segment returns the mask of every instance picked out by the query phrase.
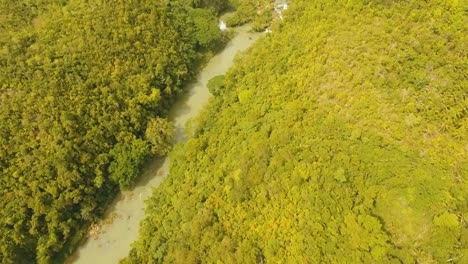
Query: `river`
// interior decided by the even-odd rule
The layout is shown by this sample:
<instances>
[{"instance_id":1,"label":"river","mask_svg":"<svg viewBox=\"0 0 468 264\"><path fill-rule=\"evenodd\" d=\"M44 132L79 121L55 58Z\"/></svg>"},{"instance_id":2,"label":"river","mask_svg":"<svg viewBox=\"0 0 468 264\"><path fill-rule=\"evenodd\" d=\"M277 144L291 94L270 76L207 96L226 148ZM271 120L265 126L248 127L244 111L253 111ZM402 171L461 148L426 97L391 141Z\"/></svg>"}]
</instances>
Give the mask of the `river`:
<instances>
[{"instance_id":1,"label":"river","mask_svg":"<svg viewBox=\"0 0 468 264\"><path fill-rule=\"evenodd\" d=\"M67 263L99 264L116 263L121 259L127 256L131 248L131 243L139 237L139 224L144 218L145 200L151 196L153 187L157 187L167 175L170 161L168 157L163 159L156 159L147 166L135 187L130 190L119 193L105 215L103 222L109 222L101 226L98 234L94 237L90 237L80 245L76 252L68 259ZM207 88L207 82L215 76L224 74L233 64L234 57L237 53L250 47L260 35L259 33L250 33L250 26L243 26L235 29L237 33L223 50L211 59L198 75L196 81L187 87L187 92L179 98L173 107L168 118L174 123L176 131L176 142L184 141L184 133L185 123L191 118L196 116L211 96Z\"/></svg>"}]
</instances>

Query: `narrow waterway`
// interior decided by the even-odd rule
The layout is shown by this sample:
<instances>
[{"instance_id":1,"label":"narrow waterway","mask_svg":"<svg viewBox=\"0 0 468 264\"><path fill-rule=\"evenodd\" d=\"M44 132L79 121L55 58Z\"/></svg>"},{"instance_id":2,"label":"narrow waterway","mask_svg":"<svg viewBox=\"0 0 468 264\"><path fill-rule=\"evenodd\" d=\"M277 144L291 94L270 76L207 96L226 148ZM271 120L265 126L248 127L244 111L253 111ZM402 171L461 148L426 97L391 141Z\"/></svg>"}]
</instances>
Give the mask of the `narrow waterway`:
<instances>
[{"instance_id":1,"label":"narrow waterway","mask_svg":"<svg viewBox=\"0 0 468 264\"><path fill-rule=\"evenodd\" d=\"M126 257L130 250L131 243L137 239L139 234L139 222L144 219L145 200L152 194L152 187L157 187L168 173L169 158L154 160L145 170L137 185L131 190L120 193L109 209L103 221L109 223L102 226L95 237L90 237L84 242L67 262L89 264L95 263L104 264L118 263L120 259ZM234 57L238 52L246 49L253 44L260 34L249 32L249 25L236 28L237 34L220 53L213 57L197 77L196 81L187 87L187 91L174 105L169 117L175 124L177 142L184 141L185 122L196 115L206 103L210 96L206 83L215 76L224 74L232 65Z\"/></svg>"}]
</instances>

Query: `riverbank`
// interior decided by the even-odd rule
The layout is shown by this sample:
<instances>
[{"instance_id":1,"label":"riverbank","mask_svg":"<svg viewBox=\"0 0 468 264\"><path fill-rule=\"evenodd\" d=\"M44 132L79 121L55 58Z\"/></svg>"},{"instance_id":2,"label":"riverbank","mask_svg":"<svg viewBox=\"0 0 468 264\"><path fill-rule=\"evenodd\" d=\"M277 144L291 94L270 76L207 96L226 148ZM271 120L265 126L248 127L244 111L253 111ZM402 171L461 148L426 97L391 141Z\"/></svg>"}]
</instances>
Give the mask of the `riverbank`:
<instances>
[{"instance_id":1,"label":"riverbank","mask_svg":"<svg viewBox=\"0 0 468 264\"><path fill-rule=\"evenodd\" d=\"M102 225L94 238L88 238L70 258L66 263L116 263L128 254L131 243L138 238L140 221L145 217L145 200L152 194L151 187L158 187L168 172L170 162L169 158L153 160L144 171L142 176L132 189L120 193L109 208L103 219L104 223L109 218L114 218L106 225ZM197 114L209 99L210 95L206 85L209 80L215 76L223 74L232 66L234 58L237 53L250 47L260 35L259 33L251 33L248 25L236 28L237 33L221 52L216 55L207 63L194 82L188 85L187 92L176 101L169 115L169 119L174 123L175 131L175 143L184 141L184 130L186 122Z\"/></svg>"}]
</instances>

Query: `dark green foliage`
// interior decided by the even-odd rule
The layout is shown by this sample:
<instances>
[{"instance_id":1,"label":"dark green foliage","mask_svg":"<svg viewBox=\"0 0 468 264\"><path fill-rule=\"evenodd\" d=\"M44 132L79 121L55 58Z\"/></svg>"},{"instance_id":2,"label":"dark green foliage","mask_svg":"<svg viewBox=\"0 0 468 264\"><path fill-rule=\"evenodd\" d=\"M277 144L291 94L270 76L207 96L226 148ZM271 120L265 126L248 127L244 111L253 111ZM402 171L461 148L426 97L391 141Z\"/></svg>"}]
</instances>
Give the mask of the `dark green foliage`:
<instances>
[{"instance_id":1,"label":"dark green foliage","mask_svg":"<svg viewBox=\"0 0 468 264\"><path fill-rule=\"evenodd\" d=\"M149 120L145 133L145 139L151 143L151 150L153 154L162 156L167 154L169 152L173 138L173 134L174 130L173 125L162 118L154 118Z\"/></svg>"},{"instance_id":2,"label":"dark green foliage","mask_svg":"<svg viewBox=\"0 0 468 264\"><path fill-rule=\"evenodd\" d=\"M178 3L182 3L181 4L190 6L194 8L204 8L204 9L212 11L218 14L225 9L228 5L228 1L224 0L186 0L172 1L166 0L173 3L170 4Z\"/></svg>"},{"instance_id":3,"label":"dark green foliage","mask_svg":"<svg viewBox=\"0 0 468 264\"><path fill-rule=\"evenodd\" d=\"M215 1L193 6L183 2L147 1L85 1L71 0L11 1L0 1L0 197L0 263L49 263L62 253L67 241L76 241L74 235L83 233L81 229L99 216L120 187L128 187L138 175L144 162L152 155L162 155L168 152L172 139L172 127L164 118L174 98L195 74L194 70L202 54L220 43L221 37L214 12L223 6L224 1ZM213 7L215 11L193 8L199 6Z\"/></svg>"},{"instance_id":4,"label":"dark green foliage","mask_svg":"<svg viewBox=\"0 0 468 264\"><path fill-rule=\"evenodd\" d=\"M468 164L466 144L468 140L466 55L466 14L460 1L360 1L297 0L293 2L283 23L274 25L272 34L265 37L225 75L223 94L215 97L198 119L193 138L175 148L170 173L148 202L147 219L141 224L141 235L124 263L461 263L467 263Z\"/></svg>"},{"instance_id":5,"label":"dark green foliage","mask_svg":"<svg viewBox=\"0 0 468 264\"><path fill-rule=\"evenodd\" d=\"M222 37L222 32L218 29L217 19L209 10L203 9L192 9L190 12L190 16L193 20L195 28L195 33L193 37L197 42L197 43L202 49L213 50L218 47L221 43Z\"/></svg>"},{"instance_id":6,"label":"dark green foliage","mask_svg":"<svg viewBox=\"0 0 468 264\"><path fill-rule=\"evenodd\" d=\"M231 4L236 10L233 14L227 17L226 22L228 26L237 26L252 22L252 26L253 30L258 31L262 31L269 26L273 18L274 2L276 1L266 0L230 0Z\"/></svg>"},{"instance_id":7,"label":"dark green foliage","mask_svg":"<svg viewBox=\"0 0 468 264\"><path fill-rule=\"evenodd\" d=\"M151 152L147 143L141 139L133 137L126 140L125 142L117 143L114 147L109 153L112 161L109 166L109 176L111 180L119 185L121 189L129 186L133 181L140 171L141 167L150 155Z\"/></svg>"}]
</instances>

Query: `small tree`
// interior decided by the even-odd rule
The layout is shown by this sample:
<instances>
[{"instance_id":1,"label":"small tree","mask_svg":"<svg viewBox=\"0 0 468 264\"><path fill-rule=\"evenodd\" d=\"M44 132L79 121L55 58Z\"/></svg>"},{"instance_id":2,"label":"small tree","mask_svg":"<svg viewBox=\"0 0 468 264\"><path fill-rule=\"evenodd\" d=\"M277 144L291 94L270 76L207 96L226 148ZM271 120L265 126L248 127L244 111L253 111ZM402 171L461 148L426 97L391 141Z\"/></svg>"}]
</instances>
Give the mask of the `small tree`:
<instances>
[{"instance_id":1,"label":"small tree","mask_svg":"<svg viewBox=\"0 0 468 264\"><path fill-rule=\"evenodd\" d=\"M215 96L220 94L221 89L224 88L224 75L218 75L220 76L216 76L209 80L207 84L208 90L209 90L211 94L215 95Z\"/></svg>"},{"instance_id":2,"label":"small tree","mask_svg":"<svg viewBox=\"0 0 468 264\"><path fill-rule=\"evenodd\" d=\"M173 133L174 129L171 123L170 123L164 119L160 118L153 118L148 122L147 127L145 133L145 137L147 141L151 143L151 150L152 154L159 155L164 155L168 153L170 149L173 138Z\"/></svg>"},{"instance_id":3,"label":"small tree","mask_svg":"<svg viewBox=\"0 0 468 264\"><path fill-rule=\"evenodd\" d=\"M111 151L110 154L113 160L110 164L109 169L110 177L115 183L119 184L120 188L122 189L131 185L140 172L142 167L144 163L150 155L150 151L147 144L144 140L139 139L135 137L131 137L129 141L121 142L117 143Z\"/></svg>"}]
</instances>

